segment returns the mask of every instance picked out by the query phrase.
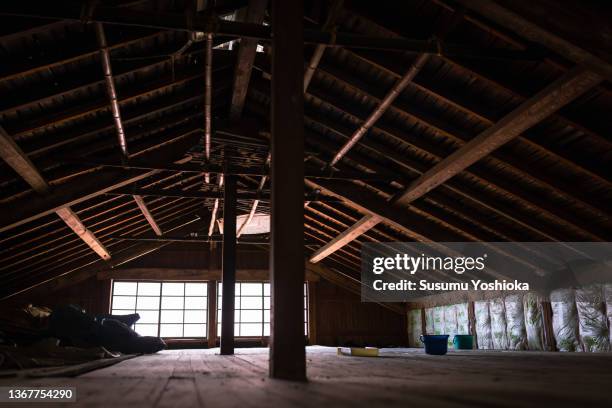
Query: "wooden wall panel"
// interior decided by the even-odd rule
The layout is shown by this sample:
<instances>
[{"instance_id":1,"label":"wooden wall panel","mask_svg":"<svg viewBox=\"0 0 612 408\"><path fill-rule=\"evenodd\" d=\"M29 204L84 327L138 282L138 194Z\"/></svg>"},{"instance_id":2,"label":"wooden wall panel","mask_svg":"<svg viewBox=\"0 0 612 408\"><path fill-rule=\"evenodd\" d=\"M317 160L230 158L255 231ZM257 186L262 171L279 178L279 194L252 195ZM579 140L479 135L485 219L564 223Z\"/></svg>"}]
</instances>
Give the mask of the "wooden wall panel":
<instances>
[{"instance_id":1,"label":"wooden wall panel","mask_svg":"<svg viewBox=\"0 0 612 408\"><path fill-rule=\"evenodd\" d=\"M332 284L322 279L317 285L316 302L317 344L335 346L341 345L368 346L405 346L407 342L406 317L382 307L374 303L362 303L359 296Z\"/></svg>"},{"instance_id":2,"label":"wooden wall panel","mask_svg":"<svg viewBox=\"0 0 612 408\"><path fill-rule=\"evenodd\" d=\"M99 280L93 277L75 285L64 288L57 291L40 291L26 292L8 300L0 304L0 307L21 307L30 304L37 306L46 306L52 308L63 305L72 304L79 305L89 313L95 314L108 313L110 304L110 293L111 291L110 280Z\"/></svg>"}]
</instances>

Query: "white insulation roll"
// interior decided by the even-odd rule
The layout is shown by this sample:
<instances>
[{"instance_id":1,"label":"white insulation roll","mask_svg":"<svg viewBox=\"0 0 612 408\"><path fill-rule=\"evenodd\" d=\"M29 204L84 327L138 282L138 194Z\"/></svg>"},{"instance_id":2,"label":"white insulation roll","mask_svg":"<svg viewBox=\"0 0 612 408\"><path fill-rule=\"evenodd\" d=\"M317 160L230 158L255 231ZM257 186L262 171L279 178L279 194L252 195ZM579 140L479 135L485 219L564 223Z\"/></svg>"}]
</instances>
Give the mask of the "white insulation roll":
<instances>
[{"instance_id":1,"label":"white insulation roll","mask_svg":"<svg viewBox=\"0 0 612 408\"><path fill-rule=\"evenodd\" d=\"M489 303L486 299L485 301L476 301L474 304L474 308L476 324L476 328L477 344L479 349L493 349L491 326L491 321L489 307Z\"/></svg>"},{"instance_id":2,"label":"white insulation roll","mask_svg":"<svg viewBox=\"0 0 612 408\"><path fill-rule=\"evenodd\" d=\"M528 293L523 296L524 313L524 317L527 339L527 348L530 350L545 350L545 344L543 314L542 306L538 295L534 293Z\"/></svg>"},{"instance_id":3,"label":"white insulation roll","mask_svg":"<svg viewBox=\"0 0 612 408\"><path fill-rule=\"evenodd\" d=\"M505 297L504 301L506 321L506 330L508 342L508 349L513 350L527 350L527 335L525 325L523 302L523 294L513 294Z\"/></svg>"},{"instance_id":4,"label":"white insulation roll","mask_svg":"<svg viewBox=\"0 0 612 408\"><path fill-rule=\"evenodd\" d=\"M578 318L575 300L574 289L560 289L552 291L550 296L552 311L552 323L555 340L559 351L581 351L579 339Z\"/></svg>"},{"instance_id":5,"label":"white insulation roll","mask_svg":"<svg viewBox=\"0 0 612 408\"><path fill-rule=\"evenodd\" d=\"M576 289L575 295L579 324L579 330L580 338L584 351L591 352L596 352L609 351L610 345L608 323L606 313L606 304L604 296L604 289L602 285L593 285L584 288Z\"/></svg>"},{"instance_id":6,"label":"white insulation roll","mask_svg":"<svg viewBox=\"0 0 612 408\"><path fill-rule=\"evenodd\" d=\"M503 298L498 298L490 300L490 306L491 326L493 349L500 350L508 349L508 341L506 327L507 325L506 320L505 307Z\"/></svg>"}]
</instances>

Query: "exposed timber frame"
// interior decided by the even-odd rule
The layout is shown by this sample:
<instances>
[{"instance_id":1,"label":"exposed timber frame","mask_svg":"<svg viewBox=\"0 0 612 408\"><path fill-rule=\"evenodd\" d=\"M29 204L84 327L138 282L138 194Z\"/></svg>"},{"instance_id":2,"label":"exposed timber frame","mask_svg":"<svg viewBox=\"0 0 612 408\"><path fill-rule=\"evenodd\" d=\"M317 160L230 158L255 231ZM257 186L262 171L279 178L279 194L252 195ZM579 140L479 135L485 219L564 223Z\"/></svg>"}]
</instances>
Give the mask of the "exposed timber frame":
<instances>
[{"instance_id":1,"label":"exposed timber frame","mask_svg":"<svg viewBox=\"0 0 612 408\"><path fill-rule=\"evenodd\" d=\"M538 123L602 81L602 77L581 67L576 67L526 101L495 124L480 134L461 148L440 162L413 182L404 192L392 200L392 204L397 208L408 206L412 202L421 197L478 161L531 127ZM311 256L311 262L317 262L339 249L381 221L369 214L363 217L360 221L342 233L340 237L323 246Z\"/></svg>"}]
</instances>

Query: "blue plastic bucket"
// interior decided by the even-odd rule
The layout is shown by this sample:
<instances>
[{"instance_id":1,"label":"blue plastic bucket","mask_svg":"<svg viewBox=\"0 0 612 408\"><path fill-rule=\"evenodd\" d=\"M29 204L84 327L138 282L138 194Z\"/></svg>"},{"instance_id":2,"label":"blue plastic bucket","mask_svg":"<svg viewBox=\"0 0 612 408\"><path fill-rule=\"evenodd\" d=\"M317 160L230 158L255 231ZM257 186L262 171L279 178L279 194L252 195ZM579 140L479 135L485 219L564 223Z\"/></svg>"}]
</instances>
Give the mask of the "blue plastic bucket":
<instances>
[{"instance_id":1,"label":"blue plastic bucket","mask_svg":"<svg viewBox=\"0 0 612 408\"><path fill-rule=\"evenodd\" d=\"M447 353L449 335L421 335L420 338L425 346L425 353L433 355L443 355Z\"/></svg>"},{"instance_id":2,"label":"blue plastic bucket","mask_svg":"<svg viewBox=\"0 0 612 408\"><path fill-rule=\"evenodd\" d=\"M473 336L471 335L455 335L453 339L453 341L454 349L458 350L459 349L473 349Z\"/></svg>"}]
</instances>

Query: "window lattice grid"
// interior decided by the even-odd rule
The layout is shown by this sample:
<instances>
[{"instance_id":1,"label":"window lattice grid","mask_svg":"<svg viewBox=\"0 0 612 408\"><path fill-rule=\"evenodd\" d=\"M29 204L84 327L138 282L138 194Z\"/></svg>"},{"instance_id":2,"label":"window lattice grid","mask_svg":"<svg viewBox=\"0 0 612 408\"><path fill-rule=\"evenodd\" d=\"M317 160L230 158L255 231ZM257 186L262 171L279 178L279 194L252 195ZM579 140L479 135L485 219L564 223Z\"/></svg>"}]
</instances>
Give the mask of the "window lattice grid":
<instances>
[{"instance_id":1,"label":"window lattice grid","mask_svg":"<svg viewBox=\"0 0 612 408\"><path fill-rule=\"evenodd\" d=\"M200 337L205 338L207 334L208 287L206 282L169 282L113 281L113 288L111 300L111 314L124 314L139 313L141 318L133 327L135 331L142 335L165 337Z\"/></svg>"},{"instance_id":2,"label":"window lattice grid","mask_svg":"<svg viewBox=\"0 0 612 408\"><path fill-rule=\"evenodd\" d=\"M270 335L270 283L266 282L236 282L235 291L234 331L235 337L266 337ZM222 283L218 283L217 294L217 335L220 336L221 332ZM308 336L308 295L307 284L304 282L304 335Z\"/></svg>"}]
</instances>

